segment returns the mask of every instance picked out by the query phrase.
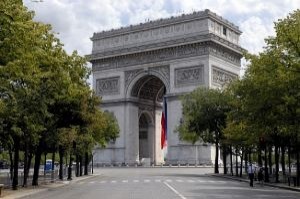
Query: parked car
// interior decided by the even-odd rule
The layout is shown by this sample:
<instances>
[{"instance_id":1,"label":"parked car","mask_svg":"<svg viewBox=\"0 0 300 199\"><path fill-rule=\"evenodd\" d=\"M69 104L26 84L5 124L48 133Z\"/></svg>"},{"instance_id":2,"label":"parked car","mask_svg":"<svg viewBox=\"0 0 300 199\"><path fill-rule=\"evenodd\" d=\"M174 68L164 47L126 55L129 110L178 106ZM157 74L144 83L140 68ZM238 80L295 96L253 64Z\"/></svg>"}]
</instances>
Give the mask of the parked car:
<instances>
[{"instance_id":1,"label":"parked car","mask_svg":"<svg viewBox=\"0 0 300 199\"><path fill-rule=\"evenodd\" d=\"M9 164L4 160L0 160L0 169L9 169Z\"/></svg>"}]
</instances>

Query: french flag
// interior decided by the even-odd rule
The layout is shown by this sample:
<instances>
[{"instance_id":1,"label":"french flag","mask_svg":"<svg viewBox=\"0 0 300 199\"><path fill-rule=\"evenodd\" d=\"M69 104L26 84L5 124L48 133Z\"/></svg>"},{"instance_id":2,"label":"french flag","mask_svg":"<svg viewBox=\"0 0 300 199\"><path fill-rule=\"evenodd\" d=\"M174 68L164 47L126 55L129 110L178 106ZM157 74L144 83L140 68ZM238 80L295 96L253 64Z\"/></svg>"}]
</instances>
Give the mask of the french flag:
<instances>
[{"instance_id":1,"label":"french flag","mask_svg":"<svg viewBox=\"0 0 300 199\"><path fill-rule=\"evenodd\" d=\"M167 105L165 97L163 99L163 107L161 121L161 149L162 149L167 146Z\"/></svg>"}]
</instances>

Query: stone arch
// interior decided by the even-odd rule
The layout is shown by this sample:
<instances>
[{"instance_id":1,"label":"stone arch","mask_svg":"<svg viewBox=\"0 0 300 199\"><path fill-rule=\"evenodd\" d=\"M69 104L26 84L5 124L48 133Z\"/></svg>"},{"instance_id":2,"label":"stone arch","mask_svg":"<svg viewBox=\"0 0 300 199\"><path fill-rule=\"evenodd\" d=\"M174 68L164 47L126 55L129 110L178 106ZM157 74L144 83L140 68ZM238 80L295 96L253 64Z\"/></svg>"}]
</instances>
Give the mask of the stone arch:
<instances>
[{"instance_id":1,"label":"stone arch","mask_svg":"<svg viewBox=\"0 0 300 199\"><path fill-rule=\"evenodd\" d=\"M159 79L164 84L165 88L166 88L165 93L170 93L170 83L169 70L169 66L165 66L163 67L153 68L145 70L141 70L135 71L130 74L133 77L129 78L128 82L125 82L125 94L126 98L130 98L131 97L131 93L133 88L139 80L148 76L153 76Z\"/></svg>"},{"instance_id":2,"label":"stone arch","mask_svg":"<svg viewBox=\"0 0 300 199\"><path fill-rule=\"evenodd\" d=\"M146 118L148 125L154 125L154 116L152 112L147 110L140 110L139 113L138 117L140 121L141 116L143 116L143 114Z\"/></svg>"},{"instance_id":3,"label":"stone arch","mask_svg":"<svg viewBox=\"0 0 300 199\"><path fill-rule=\"evenodd\" d=\"M138 143L139 153L139 160L141 164L144 164L143 159L144 161L148 159L148 164L151 160L152 163L155 159L154 149L155 145L155 130L152 116L147 112L149 111L142 111L138 118L139 118L139 136L138 134L139 139Z\"/></svg>"}]
</instances>

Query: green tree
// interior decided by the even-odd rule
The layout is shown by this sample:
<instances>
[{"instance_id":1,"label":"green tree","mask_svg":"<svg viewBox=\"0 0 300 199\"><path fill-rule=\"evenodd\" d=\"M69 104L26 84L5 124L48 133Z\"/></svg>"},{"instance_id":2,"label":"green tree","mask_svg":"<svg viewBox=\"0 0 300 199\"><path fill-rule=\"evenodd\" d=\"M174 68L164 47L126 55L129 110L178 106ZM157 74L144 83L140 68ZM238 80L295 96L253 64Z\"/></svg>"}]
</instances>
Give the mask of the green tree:
<instances>
[{"instance_id":1,"label":"green tree","mask_svg":"<svg viewBox=\"0 0 300 199\"><path fill-rule=\"evenodd\" d=\"M199 140L205 142L212 143L216 146L215 164L215 168L214 172L219 173L219 152L221 141L223 138L223 129L225 126L226 114L229 110L228 101L228 97L225 93L217 89L199 88L184 97L182 102L183 106L183 122L178 129L180 138L187 141L194 143Z\"/></svg>"},{"instance_id":2,"label":"green tree","mask_svg":"<svg viewBox=\"0 0 300 199\"><path fill-rule=\"evenodd\" d=\"M246 130L246 137L249 143L256 144L259 156L261 148L263 145L266 155L268 147L270 152L274 145L275 157L275 172L276 180L278 183L279 161L279 147L283 148L283 158L286 145L292 145L296 150L296 154L299 158L299 93L300 83L299 85L300 51L299 41L300 35L300 11L296 10L286 18L275 23L276 36L266 39L267 46L265 47L264 51L257 55L246 54L246 58L250 63L244 77L233 89L234 100L237 106L230 113L228 129L238 129L243 124ZM230 137L238 139L238 135L233 130ZM299 159L297 173L299 182ZM265 166L267 166L267 159L265 154ZM291 140L290 144L282 141L286 141ZM273 166L270 159L269 167Z\"/></svg>"}]
</instances>

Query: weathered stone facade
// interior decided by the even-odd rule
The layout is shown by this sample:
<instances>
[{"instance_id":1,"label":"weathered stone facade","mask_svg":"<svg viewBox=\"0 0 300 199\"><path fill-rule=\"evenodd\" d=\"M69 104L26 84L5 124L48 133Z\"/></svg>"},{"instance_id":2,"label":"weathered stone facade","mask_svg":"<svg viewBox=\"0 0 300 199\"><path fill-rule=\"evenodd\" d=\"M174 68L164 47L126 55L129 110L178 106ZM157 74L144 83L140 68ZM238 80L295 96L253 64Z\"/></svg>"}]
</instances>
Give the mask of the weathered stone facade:
<instances>
[{"instance_id":1,"label":"weathered stone facade","mask_svg":"<svg viewBox=\"0 0 300 199\"><path fill-rule=\"evenodd\" d=\"M118 29L96 33L92 36L93 45L92 54L88 56L92 64L93 78L93 87L98 95L102 97L102 108L114 113L118 121L121 132L119 138L105 149L95 148L95 162L106 164L132 164L139 163L142 158L148 158L152 163L157 164L164 162L163 153L160 147L160 136L161 128L160 124L163 98L167 101L168 118L167 116L168 150L166 161L170 163L188 163L193 164L212 163L215 151L210 145L199 143L193 145L179 140L176 129L182 117L182 108L179 96L192 91L199 86L203 86L215 88L223 86L239 75L242 53L242 49L239 45L239 37L241 33L238 27L208 10L205 11L158 20Z\"/></svg>"}]
</instances>

